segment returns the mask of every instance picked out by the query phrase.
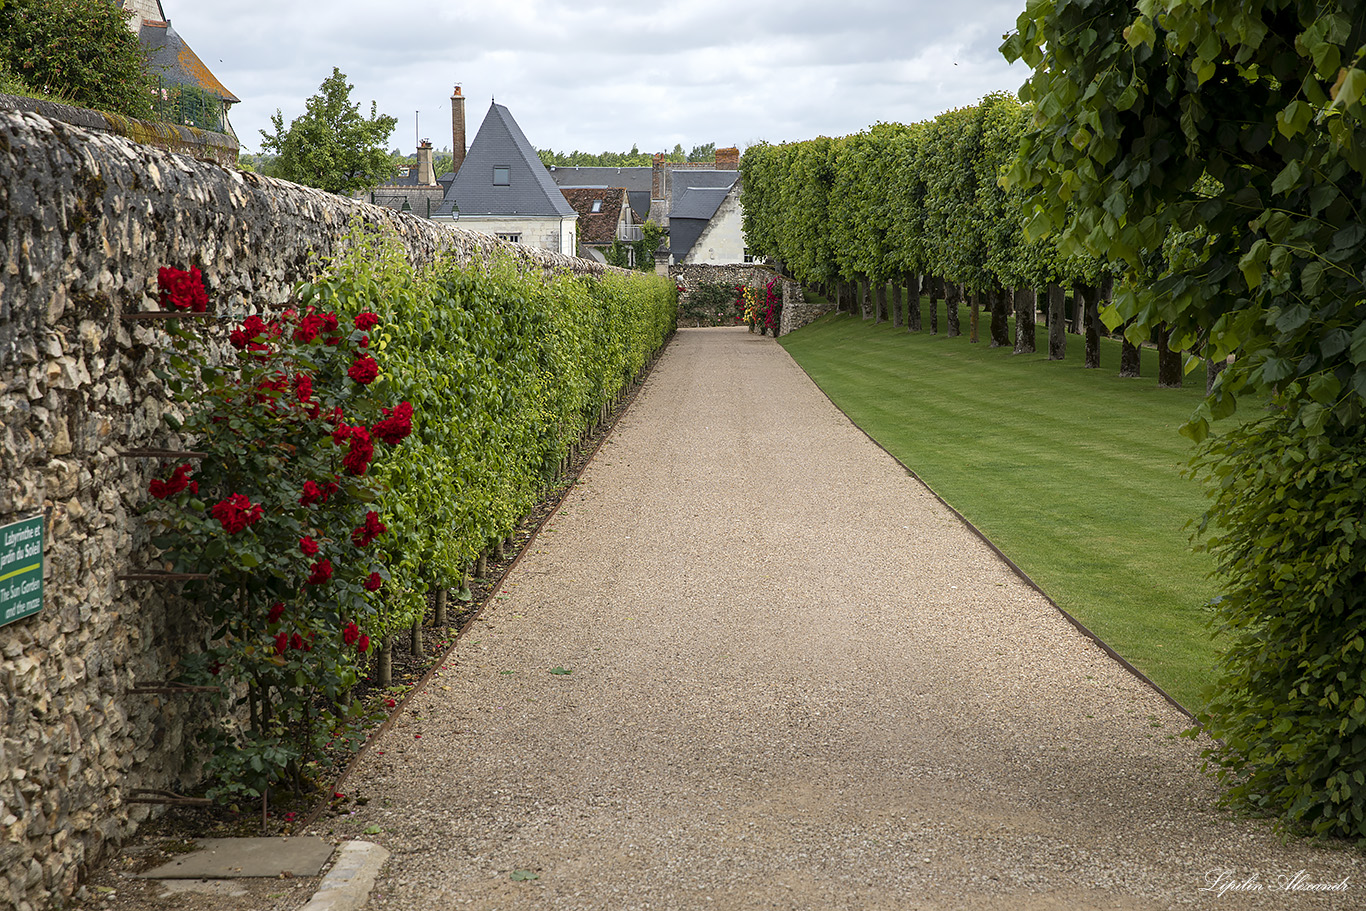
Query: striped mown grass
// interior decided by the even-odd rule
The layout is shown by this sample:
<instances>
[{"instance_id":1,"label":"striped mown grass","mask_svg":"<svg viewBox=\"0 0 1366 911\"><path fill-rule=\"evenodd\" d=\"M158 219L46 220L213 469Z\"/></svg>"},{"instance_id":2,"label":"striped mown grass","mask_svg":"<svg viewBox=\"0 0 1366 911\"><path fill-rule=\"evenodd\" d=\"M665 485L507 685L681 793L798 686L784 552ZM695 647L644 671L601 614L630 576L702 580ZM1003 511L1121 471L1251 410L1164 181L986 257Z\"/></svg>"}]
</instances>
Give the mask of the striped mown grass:
<instances>
[{"instance_id":1,"label":"striped mown grass","mask_svg":"<svg viewBox=\"0 0 1366 911\"><path fill-rule=\"evenodd\" d=\"M980 343L969 344L967 307L962 310L963 337L945 338L942 300L939 336L913 332L837 313L783 338L781 343L840 409L984 533L1058 603L1190 710L1202 707L1200 692L1212 679L1217 650L1207 623L1207 604L1217 593L1211 557L1191 551L1189 522L1203 512L1204 496L1200 483L1182 476L1194 446L1177 431L1204 393L1204 371L1190 375L1188 389L1157 389L1156 351L1144 349L1141 379L1118 378L1119 342L1103 338L1101 370L1082 368L1083 339L1069 335L1067 359L1048 362L1046 328L1038 326L1039 354L1013 355L1010 348L991 349L984 315Z\"/></svg>"}]
</instances>

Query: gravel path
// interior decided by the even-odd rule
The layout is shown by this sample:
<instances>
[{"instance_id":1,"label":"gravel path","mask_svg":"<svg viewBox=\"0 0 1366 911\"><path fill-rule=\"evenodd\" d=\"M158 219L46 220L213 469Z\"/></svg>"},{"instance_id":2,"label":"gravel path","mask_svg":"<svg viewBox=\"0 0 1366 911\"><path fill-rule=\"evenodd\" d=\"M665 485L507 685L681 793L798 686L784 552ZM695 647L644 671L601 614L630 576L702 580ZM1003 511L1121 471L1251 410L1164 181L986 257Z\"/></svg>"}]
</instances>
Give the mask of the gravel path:
<instances>
[{"instance_id":1,"label":"gravel path","mask_svg":"<svg viewBox=\"0 0 1366 911\"><path fill-rule=\"evenodd\" d=\"M457 654L356 772L347 790L369 802L319 831L368 838L394 852L370 902L374 909L939 909L1366 908L1366 862L1360 853L1279 841L1263 824L1232 819L1214 807L1215 789L1198 772L1200 745L1178 735L1186 719L1071 627L902 469L842 416L772 340L733 329L681 330L636 402ZM1345 892L1288 891L1283 886L1301 869L1300 886L1347 882ZM1221 875L1244 891L1214 892Z\"/></svg>"}]
</instances>

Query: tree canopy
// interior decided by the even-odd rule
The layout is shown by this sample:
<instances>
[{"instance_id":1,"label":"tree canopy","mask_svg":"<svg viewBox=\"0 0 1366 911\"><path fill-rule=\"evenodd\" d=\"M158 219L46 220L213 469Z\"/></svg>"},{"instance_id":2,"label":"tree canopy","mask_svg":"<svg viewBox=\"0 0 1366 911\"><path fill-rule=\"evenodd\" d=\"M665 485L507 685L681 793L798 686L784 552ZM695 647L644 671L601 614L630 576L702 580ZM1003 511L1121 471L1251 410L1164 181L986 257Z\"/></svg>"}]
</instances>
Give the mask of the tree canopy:
<instances>
[{"instance_id":1,"label":"tree canopy","mask_svg":"<svg viewBox=\"0 0 1366 911\"><path fill-rule=\"evenodd\" d=\"M373 100L369 118L362 117L358 105L350 101L351 85L346 82L346 76L335 66L331 75L321 83L319 93L308 99L305 113L292 121L286 130L279 109L272 117L274 134L262 130L261 152L276 152L273 170L275 176L343 195L375 186L392 175L393 165L385 146L396 125L395 117L378 114Z\"/></svg>"},{"instance_id":2,"label":"tree canopy","mask_svg":"<svg viewBox=\"0 0 1366 911\"><path fill-rule=\"evenodd\" d=\"M147 60L136 38L128 28L125 11L106 0L8 0L0 3L0 72L7 72L20 83L19 87L79 106L144 118L151 116L153 79L147 68Z\"/></svg>"}]
</instances>

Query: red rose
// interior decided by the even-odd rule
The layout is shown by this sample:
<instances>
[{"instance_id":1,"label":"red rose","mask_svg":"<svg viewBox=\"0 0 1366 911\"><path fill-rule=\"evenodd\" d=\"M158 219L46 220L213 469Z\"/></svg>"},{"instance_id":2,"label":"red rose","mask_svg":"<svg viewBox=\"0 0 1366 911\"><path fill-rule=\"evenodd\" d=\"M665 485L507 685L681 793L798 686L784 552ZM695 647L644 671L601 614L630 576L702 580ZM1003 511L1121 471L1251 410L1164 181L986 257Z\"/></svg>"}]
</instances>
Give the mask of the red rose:
<instances>
[{"instance_id":1,"label":"red rose","mask_svg":"<svg viewBox=\"0 0 1366 911\"><path fill-rule=\"evenodd\" d=\"M319 550L319 545L310 537L305 536L299 539L299 544L301 552L307 556L315 556Z\"/></svg>"},{"instance_id":2,"label":"red rose","mask_svg":"<svg viewBox=\"0 0 1366 911\"><path fill-rule=\"evenodd\" d=\"M259 504L253 504L247 496L239 494L233 494L211 508L211 513L229 534L235 534L256 523L262 517L263 509Z\"/></svg>"},{"instance_id":3,"label":"red rose","mask_svg":"<svg viewBox=\"0 0 1366 911\"><path fill-rule=\"evenodd\" d=\"M354 645L360 636L360 632L354 621L347 624L343 631L343 642L347 645Z\"/></svg>"},{"instance_id":4,"label":"red rose","mask_svg":"<svg viewBox=\"0 0 1366 911\"><path fill-rule=\"evenodd\" d=\"M335 331L338 327L338 317L333 313L327 312L320 315L322 331L330 333Z\"/></svg>"},{"instance_id":5,"label":"red rose","mask_svg":"<svg viewBox=\"0 0 1366 911\"><path fill-rule=\"evenodd\" d=\"M372 312L367 311L357 314L354 320L354 324L357 329L362 331L366 331L378 325L379 319L377 315Z\"/></svg>"},{"instance_id":6,"label":"red rose","mask_svg":"<svg viewBox=\"0 0 1366 911\"><path fill-rule=\"evenodd\" d=\"M367 652L370 644L370 638L368 635L362 634L357 643L357 649L359 653L363 654Z\"/></svg>"},{"instance_id":7,"label":"red rose","mask_svg":"<svg viewBox=\"0 0 1366 911\"><path fill-rule=\"evenodd\" d=\"M297 398L302 403L308 403L313 395L313 386L311 377L305 374L295 375L294 386Z\"/></svg>"},{"instance_id":8,"label":"red rose","mask_svg":"<svg viewBox=\"0 0 1366 911\"><path fill-rule=\"evenodd\" d=\"M290 638L289 643L291 648L297 650L303 650L304 642L302 636L296 632Z\"/></svg>"},{"instance_id":9,"label":"red rose","mask_svg":"<svg viewBox=\"0 0 1366 911\"><path fill-rule=\"evenodd\" d=\"M299 505L304 506L308 506L321 501L325 499L323 489L318 486L316 482L309 480L303 485L302 494L299 499Z\"/></svg>"},{"instance_id":10,"label":"red rose","mask_svg":"<svg viewBox=\"0 0 1366 911\"><path fill-rule=\"evenodd\" d=\"M170 267L161 267L158 272L158 284L162 306L169 309L184 310L201 313L207 311L207 297L203 284L202 274L197 267L192 267L188 272Z\"/></svg>"},{"instance_id":11,"label":"red rose","mask_svg":"<svg viewBox=\"0 0 1366 911\"><path fill-rule=\"evenodd\" d=\"M314 563L311 568L311 573L307 580L307 584L320 585L326 583L332 578L333 572L333 567L331 561L325 558Z\"/></svg>"},{"instance_id":12,"label":"red rose","mask_svg":"<svg viewBox=\"0 0 1366 911\"><path fill-rule=\"evenodd\" d=\"M413 411L411 404L405 401L393 409L384 408L383 412L386 417L374 425L371 430L373 435L389 445L395 445L412 433L411 419Z\"/></svg>"},{"instance_id":13,"label":"red rose","mask_svg":"<svg viewBox=\"0 0 1366 911\"><path fill-rule=\"evenodd\" d=\"M316 314L310 313L301 318L293 334L294 340L301 343L307 343L313 341L319 334L323 327L323 319Z\"/></svg>"},{"instance_id":14,"label":"red rose","mask_svg":"<svg viewBox=\"0 0 1366 911\"><path fill-rule=\"evenodd\" d=\"M363 348L368 348L370 343L369 336L362 336L357 342L358 347Z\"/></svg>"},{"instance_id":15,"label":"red rose","mask_svg":"<svg viewBox=\"0 0 1366 911\"><path fill-rule=\"evenodd\" d=\"M368 591L378 591L382 586L383 582L382 578L378 572L371 572L363 587Z\"/></svg>"},{"instance_id":16,"label":"red rose","mask_svg":"<svg viewBox=\"0 0 1366 911\"><path fill-rule=\"evenodd\" d=\"M281 630L275 637L275 649L277 655L283 654L288 646L288 634Z\"/></svg>"},{"instance_id":17,"label":"red rose","mask_svg":"<svg viewBox=\"0 0 1366 911\"><path fill-rule=\"evenodd\" d=\"M187 476L192 469L190 465L186 464L177 467L170 478L164 481L154 478L149 484L149 492L158 499L166 499L179 493L189 487L193 487L192 492L197 493L197 483L187 482Z\"/></svg>"},{"instance_id":18,"label":"red rose","mask_svg":"<svg viewBox=\"0 0 1366 911\"><path fill-rule=\"evenodd\" d=\"M268 614L268 623L275 623L279 621L284 613L285 607L282 602L276 602L271 608Z\"/></svg>"},{"instance_id":19,"label":"red rose","mask_svg":"<svg viewBox=\"0 0 1366 911\"><path fill-rule=\"evenodd\" d=\"M359 547L365 547L369 545L381 534L387 531L387 526L379 520L378 514L374 511L368 511L363 525L353 529L351 536L353 543Z\"/></svg>"},{"instance_id":20,"label":"red rose","mask_svg":"<svg viewBox=\"0 0 1366 911\"><path fill-rule=\"evenodd\" d=\"M368 355L358 356L348 370L348 376L357 383L361 385L367 385L378 376L378 363Z\"/></svg>"},{"instance_id":21,"label":"red rose","mask_svg":"<svg viewBox=\"0 0 1366 911\"><path fill-rule=\"evenodd\" d=\"M349 428L349 435L350 439L348 452L343 458L343 466L350 474L361 476L365 474L374 454L374 449L368 430L363 427Z\"/></svg>"},{"instance_id":22,"label":"red rose","mask_svg":"<svg viewBox=\"0 0 1366 911\"><path fill-rule=\"evenodd\" d=\"M266 333L267 327L259 315L252 315L242 322L241 327L230 334L230 342L239 350L247 347L250 342Z\"/></svg>"}]
</instances>

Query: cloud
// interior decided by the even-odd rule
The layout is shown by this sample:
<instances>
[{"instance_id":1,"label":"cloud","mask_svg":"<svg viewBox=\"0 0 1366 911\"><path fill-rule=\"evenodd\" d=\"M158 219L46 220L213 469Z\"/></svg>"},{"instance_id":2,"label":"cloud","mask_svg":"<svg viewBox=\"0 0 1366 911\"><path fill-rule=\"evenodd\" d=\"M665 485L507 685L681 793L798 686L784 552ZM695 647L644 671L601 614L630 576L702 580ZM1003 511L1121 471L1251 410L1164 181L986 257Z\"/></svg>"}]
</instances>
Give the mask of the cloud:
<instances>
[{"instance_id":1,"label":"cloud","mask_svg":"<svg viewBox=\"0 0 1366 911\"><path fill-rule=\"evenodd\" d=\"M714 142L784 141L856 132L880 121L913 122L974 101L990 91L1015 91L1027 75L1021 66L1009 68L996 50L1002 34L1012 28L1023 1L961 0L957 3L883 0L755 0L690 0L688 4L650 6L622 0L523 0L442 2L333 0L323 9L257 0L162 0L174 25L226 85L244 101L231 114L245 148L254 149L277 107L288 124L336 65L354 86L352 98L368 114L370 100L400 121L390 145L406 150L413 144L415 127L438 146L449 145L450 87L460 82L468 99L468 134L471 139L492 97L508 106L534 145L565 150L656 150Z\"/></svg>"}]
</instances>

